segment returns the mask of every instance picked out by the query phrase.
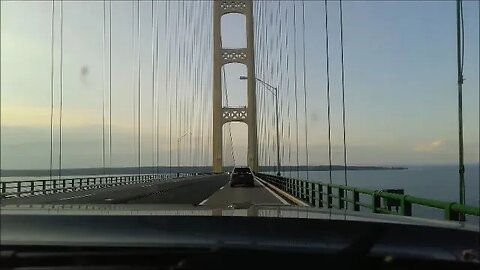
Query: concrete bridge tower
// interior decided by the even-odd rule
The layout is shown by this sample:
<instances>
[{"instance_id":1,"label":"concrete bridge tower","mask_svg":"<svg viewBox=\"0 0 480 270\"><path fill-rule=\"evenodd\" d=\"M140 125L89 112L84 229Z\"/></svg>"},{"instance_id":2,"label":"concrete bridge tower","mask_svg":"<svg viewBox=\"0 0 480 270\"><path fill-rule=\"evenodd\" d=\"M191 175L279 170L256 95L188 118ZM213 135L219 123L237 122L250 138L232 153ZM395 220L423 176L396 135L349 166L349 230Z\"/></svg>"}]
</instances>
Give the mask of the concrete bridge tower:
<instances>
[{"instance_id":1,"label":"concrete bridge tower","mask_svg":"<svg viewBox=\"0 0 480 270\"><path fill-rule=\"evenodd\" d=\"M258 171L257 129L256 98L256 86L254 57L254 37L253 4L251 0L232 0L218 1L214 1L213 22L214 55L213 64L213 172L223 172L223 167L222 146L223 124L234 121L243 122L248 125L248 141L247 164L253 171ZM247 66L247 103L245 107L238 108L228 107L223 107L222 102L222 66L230 63L241 63ZM246 30L247 48L223 48L221 40L221 19L223 15L233 13L243 14L246 18ZM244 31L239 31L239 33L244 33Z\"/></svg>"}]
</instances>

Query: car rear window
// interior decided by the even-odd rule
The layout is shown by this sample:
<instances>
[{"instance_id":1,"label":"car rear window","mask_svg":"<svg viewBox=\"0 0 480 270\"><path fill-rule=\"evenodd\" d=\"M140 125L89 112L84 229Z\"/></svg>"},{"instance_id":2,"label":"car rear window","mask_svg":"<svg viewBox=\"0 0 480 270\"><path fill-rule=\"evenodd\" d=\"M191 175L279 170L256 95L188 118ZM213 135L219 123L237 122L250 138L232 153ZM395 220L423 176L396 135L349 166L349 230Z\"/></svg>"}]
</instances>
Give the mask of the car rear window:
<instances>
[{"instance_id":1,"label":"car rear window","mask_svg":"<svg viewBox=\"0 0 480 270\"><path fill-rule=\"evenodd\" d=\"M243 173L243 174L247 173L251 173L250 169L248 168L235 168L234 171L234 173Z\"/></svg>"}]
</instances>

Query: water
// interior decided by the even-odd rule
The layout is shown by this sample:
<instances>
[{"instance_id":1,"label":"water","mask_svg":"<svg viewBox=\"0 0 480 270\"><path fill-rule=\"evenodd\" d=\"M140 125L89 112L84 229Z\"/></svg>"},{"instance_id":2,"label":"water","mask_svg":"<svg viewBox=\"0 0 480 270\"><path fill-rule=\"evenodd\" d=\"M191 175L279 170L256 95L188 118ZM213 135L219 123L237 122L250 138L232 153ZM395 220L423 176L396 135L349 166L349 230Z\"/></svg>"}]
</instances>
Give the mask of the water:
<instances>
[{"instance_id":1,"label":"water","mask_svg":"<svg viewBox=\"0 0 480 270\"><path fill-rule=\"evenodd\" d=\"M367 188L373 190L386 189L404 189L405 194L424 198L455 202L459 200L459 189L458 170L456 165L449 165L447 166L412 166L404 170L364 170L348 171L348 186ZM480 205L479 186L479 164L474 165L467 165L465 175L465 194L466 204L478 207ZM412 210L414 215L432 218L443 218L443 213L442 211L420 206L414 206ZM329 171L310 171L308 172L310 181L320 181L324 183L329 183ZM344 184L344 171L332 171L332 183L337 184ZM306 179L307 175L306 171L298 172L299 177L297 177L297 171L290 172L285 172L284 175L296 178Z\"/></svg>"},{"instance_id":2,"label":"water","mask_svg":"<svg viewBox=\"0 0 480 270\"><path fill-rule=\"evenodd\" d=\"M458 201L459 195L459 191L458 170L456 166L414 166L404 170L364 170L348 171L348 185L350 186L374 189L387 189L392 188L405 190L405 194L427 198L448 201ZM465 174L466 204L478 206L480 204L479 195L479 165L467 165ZM329 183L329 171L309 171L309 179L313 181L320 181L324 183ZM332 183L337 184L344 184L344 171L332 171ZM307 171L301 171L298 178L306 179ZM290 176L297 178L297 172L293 171ZM289 172L285 172L285 176L289 177Z\"/></svg>"}]
</instances>

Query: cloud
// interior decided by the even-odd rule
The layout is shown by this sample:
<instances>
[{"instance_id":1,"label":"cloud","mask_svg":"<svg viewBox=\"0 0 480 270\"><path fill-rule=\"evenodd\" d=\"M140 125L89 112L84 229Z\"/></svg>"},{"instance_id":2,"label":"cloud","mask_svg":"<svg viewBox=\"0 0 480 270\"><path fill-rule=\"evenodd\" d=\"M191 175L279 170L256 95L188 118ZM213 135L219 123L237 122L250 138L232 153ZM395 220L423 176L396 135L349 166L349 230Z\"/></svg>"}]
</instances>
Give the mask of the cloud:
<instances>
[{"instance_id":1,"label":"cloud","mask_svg":"<svg viewBox=\"0 0 480 270\"><path fill-rule=\"evenodd\" d=\"M438 139L426 144L421 144L417 145L414 147L414 151L419 152L433 152L441 148L446 145L447 141L446 139Z\"/></svg>"}]
</instances>

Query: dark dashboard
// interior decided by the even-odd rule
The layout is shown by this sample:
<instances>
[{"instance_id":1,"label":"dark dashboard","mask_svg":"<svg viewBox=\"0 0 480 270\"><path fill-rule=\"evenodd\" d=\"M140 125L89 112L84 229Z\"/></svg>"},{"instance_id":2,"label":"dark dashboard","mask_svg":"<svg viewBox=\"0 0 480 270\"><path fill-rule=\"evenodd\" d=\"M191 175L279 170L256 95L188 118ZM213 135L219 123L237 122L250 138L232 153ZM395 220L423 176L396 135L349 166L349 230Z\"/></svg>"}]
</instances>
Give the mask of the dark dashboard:
<instances>
[{"instance_id":1,"label":"dark dashboard","mask_svg":"<svg viewBox=\"0 0 480 270\"><path fill-rule=\"evenodd\" d=\"M362 220L291 218L248 216L200 215L175 215L167 211L165 215L149 215L119 211L106 215L78 213L62 214L15 214L1 213L1 269L119 269L190 269L221 268L226 269L265 268L300 268L309 267L330 269L334 268L407 269L417 268L438 269L478 269L479 231L445 227Z\"/></svg>"}]
</instances>

